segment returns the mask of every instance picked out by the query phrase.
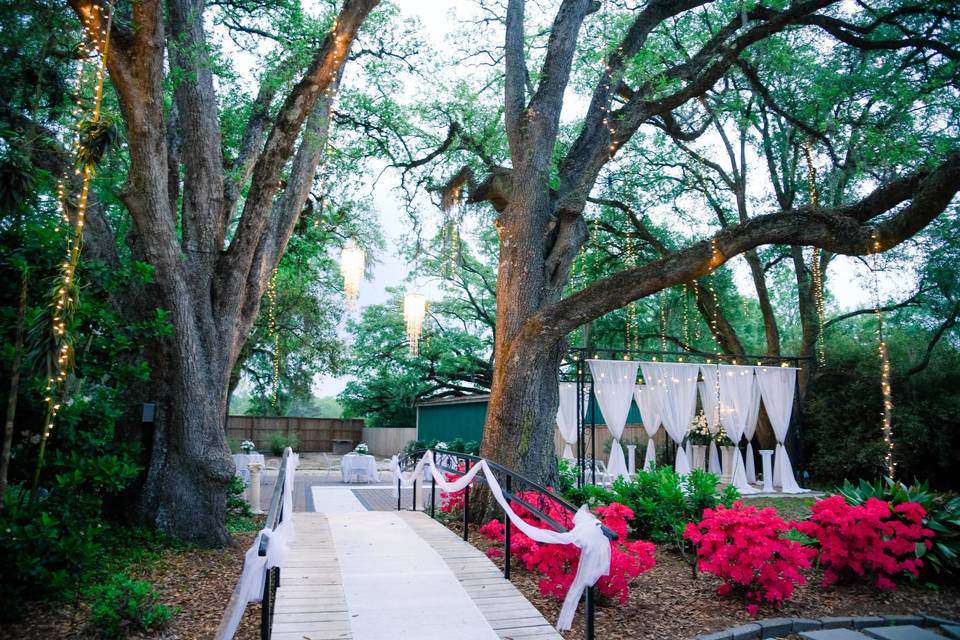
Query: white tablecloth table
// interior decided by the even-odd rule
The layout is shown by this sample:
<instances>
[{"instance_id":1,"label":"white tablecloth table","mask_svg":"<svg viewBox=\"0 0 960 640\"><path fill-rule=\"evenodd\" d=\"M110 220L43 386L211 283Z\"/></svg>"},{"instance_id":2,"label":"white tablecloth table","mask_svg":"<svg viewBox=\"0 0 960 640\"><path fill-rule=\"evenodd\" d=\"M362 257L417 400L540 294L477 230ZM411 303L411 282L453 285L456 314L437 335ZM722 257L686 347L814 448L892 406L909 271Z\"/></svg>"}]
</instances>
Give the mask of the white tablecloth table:
<instances>
[{"instance_id":1,"label":"white tablecloth table","mask_svg":"<svg viewBox=\"0 0 960 640\"><path fill-rule=\"evenodd\" d=\"M357 482L379 482L379 475L377 471L375 458L371 455L347 454L343 456L341 463L341 478L344 483Z\"/></svg>"},{"instance_id":2,"label":"white tablecloth table","mask_svg":"<svg viewBox=\"0 0 960 640\"><path fill-rule=\"evenodd\" d=\"M250 480L249 464L254 463L265 465L264 455L260 453L253 453L247 454L241 453L232 455L236 466L236 475L240 476L245 485L249 486Z\"/></svg>"}]
</instances>

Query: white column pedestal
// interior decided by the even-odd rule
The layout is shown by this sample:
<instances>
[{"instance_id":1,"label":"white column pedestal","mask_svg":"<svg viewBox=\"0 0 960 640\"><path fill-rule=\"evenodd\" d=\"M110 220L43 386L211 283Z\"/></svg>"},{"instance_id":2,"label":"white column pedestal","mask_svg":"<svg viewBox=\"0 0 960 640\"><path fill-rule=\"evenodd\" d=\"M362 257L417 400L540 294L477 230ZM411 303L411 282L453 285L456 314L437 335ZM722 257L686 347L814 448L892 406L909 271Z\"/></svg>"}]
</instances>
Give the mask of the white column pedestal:
<instances>
[{"instance_id":1,"label":"white column pedestal","mask_svg":"<svg viewBox=\"0 0 960 640\"><path fill-rule=\"evenodd\" d=\"M772 458L775 450L759 450L762 459L763 489L764 492L774 492L773 477L773 471Z\"/></svg>"},{"instance_id":2,"label":"white column pedestal","mask_svg":"<svg viewBox=\"0 0 960 640\"><path fill-rule=\"evenodd\" d=\"M636 445L626 445L628 452L628 471L630 475L635 474L636 470Z\"/></svg>"},{"instance_id":3,"label":"white column pedestal","mask_svg":"<svg viewBox=\"0 0 960 640\"><path fill-rule=\"evenodd\" d=\"M261 506L260 483L260 472L263 467L261 463L249 463L248 466L250 472L249 501L253 514L262 514Z\"/></svg>"}]
</instances>

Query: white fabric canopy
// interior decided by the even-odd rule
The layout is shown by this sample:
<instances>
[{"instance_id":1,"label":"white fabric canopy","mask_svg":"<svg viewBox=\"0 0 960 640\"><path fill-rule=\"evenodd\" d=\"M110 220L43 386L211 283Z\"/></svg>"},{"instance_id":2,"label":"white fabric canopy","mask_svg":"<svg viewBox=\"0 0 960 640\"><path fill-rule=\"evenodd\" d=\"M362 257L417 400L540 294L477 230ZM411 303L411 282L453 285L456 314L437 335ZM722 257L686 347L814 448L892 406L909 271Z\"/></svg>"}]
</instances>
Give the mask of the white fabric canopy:
<instances>
[{"instance_id":1,"label":"white fabric canopy","mask_svg":"<svg viewBox=\"0 0 960 640\"><path fill-rule=\"evenodd\" d=\"M746 452L746 476L749 483L757 483L754 453L752 446L752 441L756 432L760 407L761 395L758 381L755 374L752 379L752 383L751 404L749 408L744 435L747 441Z\"/></svg>"},{"instance_id":2,"label":"white fabric canopy","mask_svg":"<svg viewBox=\"0 0 960 640\"><path fill-rule=\"evenodd\" d=\"M653 363L645 362L641 364L646 383L655 382L663 387L663 394L661 403L663 424L669 435L678 444L675 465L676 473L685 475L690 473L690 465L684 449L681 445L684 437L690 428L696 409L697 383L699 368L697 364L673 363Z\"/></svg>"},{"instance_id":3,"label":"white fabric canopy","mask_svg":"<svg viewBox=\"0 0 960 640\"><path fill-rule=\"evenodd\" d=\"M769 417L777 440L774 464L774 485L786 493L802 493L807 491L800 487L796 481L786 449L783 445L789 428L794 396L796 379L796 369L779 367L756 367L755 371L764 406Z\"/></svg>"},{"instance_id":4,"label":"white fabric canopy","mask_svg":"<svg viewBox=\"0 0 960 640\"><path fill-rule=\"evenodd\" d=\"M596 399L607 427L613 437L607 470L611 481L617 477L628 475L628 470L622 447L620 442L633 398L633 394L639 365L638 361L620 360L594 360L589 361Z\"/></svg>"},{"instance_id":5,"label":"white fabric canopy","mask_svg":"<svg viewBox=\"0 0 960 640\"><path fill-rule=\"evenodd\" d=\"M562 456L567 459L575 459L571 446L577 443L578 435L577 394L577 383L559 383L559 403L557 415L557 425L565 444ZM584 400L581 404L581 417L585 415L588 402L588 398L584 396Z\"/></svg>"},{"instance_id":6,"label":"white fabric canopy","mask_svg":"<svg viewBox=\"0 0 960 640\"><path fill-rule=\"evenodd\" d=\"M719 366L720 373L719 382L721 407L720 416L721 422L734 444L733 469L729 471L732 485L742 494L756 493L755 489L748 484L743 461L739 448L739 443L743 436L751 407L753 388L753 367L732 365Z\"/></svg>"},{"instance_id":7,"label":"white fabric canopy","mask_svg":"<svg viewBox=\"0 0 960 640\"><path fill-rule=\"evenodd\" d=\"M428 467L436 483L443 492L454 493L462 490L468 486L479 472L483 471L487 485L509 520L526 535L535 541L548 544L573 544L581 549L580 561L572 583L566 594L556 627L559 631L570 630L577 605L586 587L593 585L602 577L610 574L611 544L603 533L601 525L585 505L581 506L573 518L574 527L570 531L562 533L536 527L525 521L516 513L504 496L502 489L485 460L481 460L456 481L448 482L444 474L436 468L432 451L427 451L412 473L402 473L397 456L392 457L390 468L394 475L393 490L396 496L398 481L401 486L412 486L414 479L420 477L423 468Z\"/></svg>"},{"instance_id":8,"label":"white fabric canopy","mask_svg":"<svg viewBox=\"0 0 960 640\"><path fill-rule=\"evenodd\" d=\"M702 406L710 434L716 434L719 429L719 417L717 397L717 380L718 370L716 366L708 365L700 365L700 372L705 381L698 384ZM708 471L717 475L721 475L720 457L715 440L711 440L709 446Z\"/></svg>"},{"instance_id":9,"label":"white fabric canopy","mask_svg":"<svg viewBox=\"0 0 960 640\"><path fill-rule=\"evenodd\" d=\"M648 437L648 442L643 467L646 471L656 464L656 448L654 442L654 437L662 423L661 410L660 404L663 390L663 386L649 383L635 386L634 397L640 413L643 426Z\"/></svg>"}]
</instances>

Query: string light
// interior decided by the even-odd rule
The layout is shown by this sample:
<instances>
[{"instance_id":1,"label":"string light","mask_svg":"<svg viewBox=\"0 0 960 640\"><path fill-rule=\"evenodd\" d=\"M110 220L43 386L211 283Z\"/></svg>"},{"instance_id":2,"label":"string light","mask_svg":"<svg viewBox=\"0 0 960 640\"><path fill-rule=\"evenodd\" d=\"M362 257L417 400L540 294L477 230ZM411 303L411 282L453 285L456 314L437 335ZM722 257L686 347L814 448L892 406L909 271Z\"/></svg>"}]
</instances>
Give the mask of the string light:
<instances>
[{"instance_id":1,"label":"string light","mask_svg":"<svg viewBox=\"0 0 960 640\"><path fill-rule=\"evenodd\" d=\"M636 301L632 301L627 305L626 334L626 349L635 351L639 349L639 330L638 326ZM636 266L636 261L633 237L628 235L627 240L625 265L629 270Z\"/></svg>"},{"instance_id":2,"label":"string light","mask_svg":"<svg viewBox=\"0 0 960 640\"><path fill-rule=\"evenodd\" d=\"M417 356L419 353L419 342L423 326L424 318L426 314L426 298L422 293L411 291L405 294L403 305L403 313L406 326L406 334L409 346L409 352L411 356Z\"/></svg>"},{"instance_id":3,"label":"string light","mask_svg":"<svg viewBox=\"0 0 960 640\"><path fill-rule=\"evenodd\" d=\"M276 286L277 270L275 267L267 286L268 304L268 331L273 343L273 368L271 402L275 409L278 405L279 382L280 376L280 354L279 335L277 330L276 297Z\"/></svg>"},{"instance_id":4,"label":"string light","mask_svg":"<svg viewBox=\"0 0 960 640\"><path fill-rule=\"evenodd\" d=\"M365 252L351 239L341 252L340 268L344 283L345 301L348 310L353 311L356 307L359 291L359 286L365 269Z\"/></svg>"},{"instance_id":5,"label":"string light","mask_svg":"<svg viewBox=\"0 0 960 640\"><path fill-rule=\"evenodd\" d=\"M826 362L824 339L825 317L824 285L821 264L821 252L819 248L812 247L811 270L815 308L818 320L817 359L819 365L823 366ZM819 209L819 198L816 169L813 163L811 145L809 139L804 145L804 152L808 169L808 187L810 195L811 204L815 209Z\"/></svg>"},{"instance_id":6,"label":"string light","mask_svg":"<svg viewBox=\"0 0 960 640\"><path fill-rule=\"evenodd\" d=\"M892 431L892 414L893 406L890 379L891 374L888 350L883 331L883 317L880 296L878 259L881 249L881 245L874 229L871 238L871 246L870 251L872 258L871 270L873 274L874 287L875 314L877 325L878 353L881 366L881 388L883 401L882 424L881 422L884 443L886 447L884 461L888 476L892 479L895 477L896 465L894 458L894 445Z\"/></svg>"},{"instance_id":7,"label":"string light","mask_svg":"<svg viewBox=\"0 0 960 640\"><path fill-rule=\"evenodd\" d=\"M74 364L73 353L73 338L68 329L68 324L73 318L78 303L79 289L76 284L76 274L82 247L83 234L91 184L94 173L93 159L83 153L81 135L83 129L92 130L100 123L107 56L109 52L109 39L112 21L112 8L105 10L95 3L82 21L84 30L92 43L92 49L84 42L79 47L80 57L75 84L77 95L72 113L81 124L75 127L70 147L77 161L73 170L80 179L80 189L76 197L75 218L72 222L69 214L70 198L67 192L67 167L57 183L57 202L62 223L55 228L58 233L64 228L67 234L65 258L60 267L60 284L56 289L52 303L51 324L54 342L53 355L53 371L46 381L44 401L46 406L34 479L36 487L44 458L46 443L54 428L56 417L62 405L63 387ZM97 55L98 65L93 77L93 101L88 119L84 119L85 106L82 97L86 87L86 65L93 55Z\"/></svg>"},{"instance_id":8,"label":"string light","mask_svg":"<svg viewBox=\"0 0 960 640\"><path fill-rule=\"evenodd\" d=\"M687 283L684 283L682 287L683 293L683 328L684 344L683 349L686 351L689 347L690 343L689 320L689 288Z\"/></svg>"},{"instance_id":9,"label":"string light","mask_svg":"<svg viewBox=\"0 0 960 640\"><path fill-rule=\"evenodd\" d=\"M659 332L661 351L666 353L666 337L667 325L666 312L665 291L661 290L658 294L659 308Z\"/></svg>"}]
</instances>

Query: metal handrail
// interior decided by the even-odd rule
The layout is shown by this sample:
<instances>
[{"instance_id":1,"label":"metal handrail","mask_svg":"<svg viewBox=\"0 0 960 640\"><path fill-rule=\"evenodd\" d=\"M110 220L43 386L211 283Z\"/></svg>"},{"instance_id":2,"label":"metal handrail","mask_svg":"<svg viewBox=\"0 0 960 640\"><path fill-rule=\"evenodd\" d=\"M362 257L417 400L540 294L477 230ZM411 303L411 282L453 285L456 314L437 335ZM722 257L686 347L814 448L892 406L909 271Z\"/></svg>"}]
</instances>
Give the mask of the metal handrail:
<instances>
[{"instance_id":1,"label":"metal handrail","mask_svg":"<svg viewBox=\"0 0 960 640\"><path fill-rule=\"evenodd\" d=\"M501 489L505 499L510 503L519 505L554 530L561 533L569 531L566 527L523 498L513 491L514 480L551 501L571 514L575 514L579 509L557 494L524 476L501 465L474 455L445 450L421 449L406 454L398 460L401 470L414 466L427 451L433 451L435 465L438 470L462 476L466 474L474 464L484 460L493 473L505 476ZM585 592L585 640L594 640L594 587L588 587ZM504 578L509 580L511 555L510 546L510 519L505 517L504 531L505 535ZM463 530L463 538L466 542L468 538L469 504L470 488L469 483L464 489ZM432 479L430 516L435 517L436 497L436 480ZM607 527L601 524L602 532L610 541L618 540L618 535ZM416 510L417 490L417 478L413 479L413 509ZM473 480L489 484L483 474L478 474ZM400 481L398 477L398 496L397 509L401 510ZM448 463L452 460L458 461L452 466ZM464 469L459 469L462 460Z\"/></svg>"},{"instance_id":2,"label":"metal handrail","mask_svg":"<svg viewBox=\"0 0 960 640\"><path fill-rule=\"evenodd\" d=\"M272 623L275 595L280 583L280 567L273 567L266 570L261 605L261 640L269 640L272 632ZM270 503L264 527L271 531L275 530L284 519L283 504L282 498L285 488L286 472L289 456L293 451L288 447L284 451ZM270 536L261 536L257 556L264 557L268 554Z\"/></svg>"}]
</instances>

